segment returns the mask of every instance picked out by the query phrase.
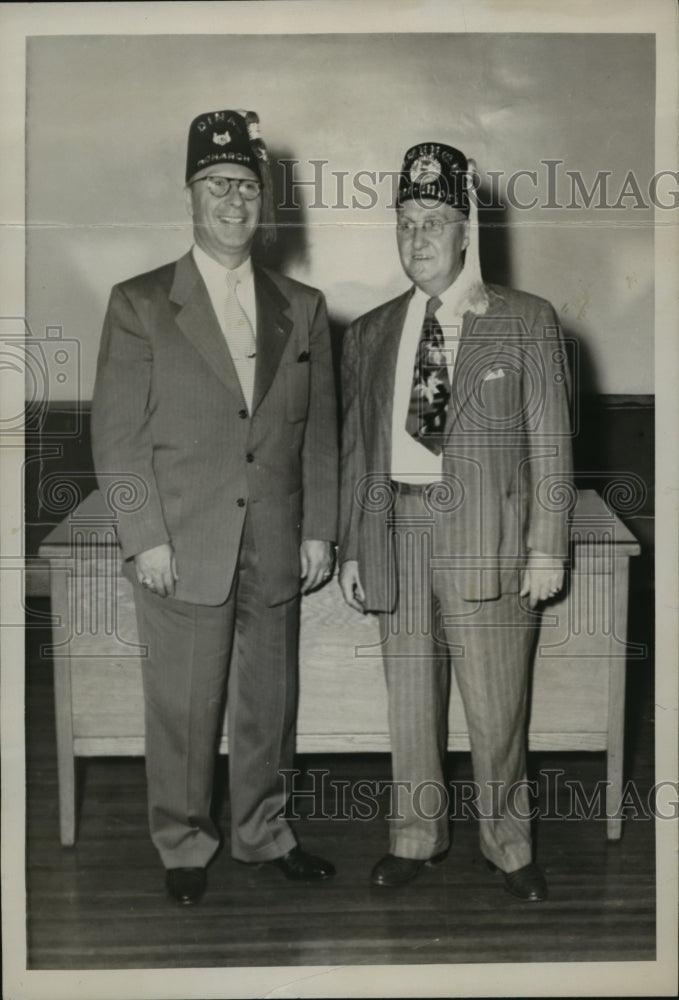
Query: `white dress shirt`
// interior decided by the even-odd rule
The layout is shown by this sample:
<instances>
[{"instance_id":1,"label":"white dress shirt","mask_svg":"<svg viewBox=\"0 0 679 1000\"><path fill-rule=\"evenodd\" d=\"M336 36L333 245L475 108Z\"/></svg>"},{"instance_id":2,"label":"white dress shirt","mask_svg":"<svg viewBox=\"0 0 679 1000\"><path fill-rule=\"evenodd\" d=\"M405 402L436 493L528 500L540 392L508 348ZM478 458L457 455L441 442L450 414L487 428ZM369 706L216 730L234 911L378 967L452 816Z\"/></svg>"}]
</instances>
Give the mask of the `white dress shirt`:
<instances>
[{"instance_id":1,"label":"white dress shirt","mask_svg":"<svg viewBox=\"0 0 679 1000\"><path fill-rule=\"evenodd\" d=\"M408 306L398 351L394 390L392 428L391 479L403 482L424 484L440 481L442 473L442 455L436 455L413 438L406 430L406 423L410 402L415 362L427 304L430 297L416 286ZM455 360L462 329L463 315L460 309L460 296L456 291L456 282L437 296L442 304L435 314L442 330L450 380L452 386Z\"/></svg>"},{"instance_id":2,"label":"white dress shirt","mask_svg":"<svg viewBox=\"0 0 679 1000\"><path fill-rule=\"evenodd\" d=\"M240 359L236 362L234 350L229 342L229 335L225 321L225 304L228 294L227 270L195 244L192 249L194 260L206 286L214 311L238 372L239 367L244 362ZM229 272L237 283L237 299L249 322L253 332L253 337L256 337L256 306L253 268L249 256L239 267ZM247 389L247 384L254 385L254 367L257 359L251 358L252 371L246 385L243 386L249 408L252 404L251 391Z\"/></svg>"}]
</instances>

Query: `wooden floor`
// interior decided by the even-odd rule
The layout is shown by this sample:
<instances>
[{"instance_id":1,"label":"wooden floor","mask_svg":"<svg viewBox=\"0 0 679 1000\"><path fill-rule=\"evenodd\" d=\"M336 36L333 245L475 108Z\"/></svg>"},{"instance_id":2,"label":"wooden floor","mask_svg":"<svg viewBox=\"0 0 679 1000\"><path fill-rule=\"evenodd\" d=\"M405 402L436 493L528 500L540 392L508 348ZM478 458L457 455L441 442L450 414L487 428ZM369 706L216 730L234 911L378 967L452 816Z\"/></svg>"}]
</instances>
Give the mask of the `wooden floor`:
<instances>
[{"instance_id":1,"label":"wooden floor","mask_svg":"<svg viewBox=\"0 0 679 1000\"><path fill-rule=\"evenodd\" d=\"M147 834L143 762L140 758L94 759L82 763L79 835L74 849L59 845L51 667L38 656L45 632L28 630L27 685L27 864L29 969L83 969L327 965L651 960L655 959L654 822L627 820L621 842L607 842L604 821L542 819L537 830L538 856L550 882L550 900L543 904L524 904L509 896L479 858L475 820L455 820L452 848L443 866L424 870L414 883L397 891L372 888L368 880L371 865L386 851L386 825L381 817L371 821L310 818L310 801L295 828L304 846L333 860L339 873L330 883L295 886L273 869L248 870L236 865L228 853L228 803L224 759L219 764L216 808L227 842L209 869L209 889L201 905L182 911L164 896L161 867ZM653 711L652 668L648 662L628 667L627 773L644 801L653 781ZM546 807L544 769L563 769L566 778L581 781L588 795L605 775L602 754L531 754L531 775L540 778L542 808ZM389 763L387 755L345 755L301 759L306 768L327 768L332 779L388 779ZM451 761L452 779L462 781L471 778L469 755L457 753ZM326 795L326 810L337 811L332 795ZM557 811L567 812L567 799L558 797Z\"/></svg>"}]
</instances>

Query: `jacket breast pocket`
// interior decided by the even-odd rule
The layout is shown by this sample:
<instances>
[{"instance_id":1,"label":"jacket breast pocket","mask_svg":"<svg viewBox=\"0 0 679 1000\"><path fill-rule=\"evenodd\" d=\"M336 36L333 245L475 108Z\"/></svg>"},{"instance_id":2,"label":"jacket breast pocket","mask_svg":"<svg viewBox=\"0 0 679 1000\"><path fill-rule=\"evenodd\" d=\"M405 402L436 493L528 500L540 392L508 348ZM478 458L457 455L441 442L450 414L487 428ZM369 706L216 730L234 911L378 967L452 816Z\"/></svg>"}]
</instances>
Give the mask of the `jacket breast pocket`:
<instances>
[{"instance_id":1,"label":"jacket breast pocket","mask_svg":"<svg viewBox=\"0 0 679 1000\"><path fill-rule=\"evenodd\" d=\"M477 384L467 403L467 407L473 410L475 421L479 428L490 432L500 430L504 432L517 429L523 425L525 418L520 379L514 372L500 369L501 373L492 372Z\"/></svg>"},{"instance_id":2,"label":"jacket breast pocket","mask_svg":"<svg viewBox=\"0 0 679 1000\"><path fill-rule=\"evenodd\" d=\"M286 413L289 422L298 422L306 419L309 402L310 363L308 360L291 362L285 365Z\"/></svg>"}]
</instances>

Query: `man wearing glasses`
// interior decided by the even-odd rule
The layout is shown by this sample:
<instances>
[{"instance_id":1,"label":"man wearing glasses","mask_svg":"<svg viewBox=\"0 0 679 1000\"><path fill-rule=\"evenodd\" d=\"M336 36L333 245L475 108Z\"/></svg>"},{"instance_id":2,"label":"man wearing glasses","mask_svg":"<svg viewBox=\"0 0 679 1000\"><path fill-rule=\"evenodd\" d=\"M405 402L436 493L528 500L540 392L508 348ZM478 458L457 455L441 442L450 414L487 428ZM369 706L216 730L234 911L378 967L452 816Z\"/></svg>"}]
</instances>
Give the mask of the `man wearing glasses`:
<instances>
[{"instance_id":1,"label":"man wearing glasses","mask_svg":"<svg viewBox=\"0 0 679 1000\"><path fill-rule=\"evenodd\" d=\"M525 752L528 674L536 617L532 609L561 590L567 542L566 511L548 502L549 488L569 479L571 467L567 371L557 320L549 303L534 296L483 283L480 273L475 205L469 194L470 166L461 151L436 141L409 148L400 174L397 203L397 243L402 266L412 284L409 291L357 320L344 337L342 382L344 410L339 554L341 586L346 602L360 612L378 612L381 624L394 783L389 852L373 867L372 883L381 887L398 887L417 877L424 865L441 861L449 847L450 800L443 773L447 736L449 660L453 662L469 730L482 853L512 894L524 900L543 900L547 894L546 880L532 858Z\"/></svg>"},{"instance_id":2,"label":"man wearing glasses","mask_svg":"<svg viewBox=\"0 0 679 1000\"><path fill-rule=\"evenodd\" d=\"M290 880L318 880L334 875L332 864L302 850L281 814L286 805L281 770L293 767L300 594L318 588L331 574L336 522L337 465L334 386L326 310L321 292L251 263L250 251L259 230L265 241L274 234L270 166L254 112L220 111L200 115L189 127L185 198L193 220L194 246L182 259L119 284L112 291L102 337L92 411L93 452L98 475L118 474L138 489L138 504L116 516L124 571L132 583L141 642L149 649L143 663L149 820L152 839L163 862L169 894L182 904L196 903L206 887L206 868L219 846L219 833L210 815L214 767L225 697L228 715L231 854L243 864L273 864Z\"/></svg>"}]
</instances>

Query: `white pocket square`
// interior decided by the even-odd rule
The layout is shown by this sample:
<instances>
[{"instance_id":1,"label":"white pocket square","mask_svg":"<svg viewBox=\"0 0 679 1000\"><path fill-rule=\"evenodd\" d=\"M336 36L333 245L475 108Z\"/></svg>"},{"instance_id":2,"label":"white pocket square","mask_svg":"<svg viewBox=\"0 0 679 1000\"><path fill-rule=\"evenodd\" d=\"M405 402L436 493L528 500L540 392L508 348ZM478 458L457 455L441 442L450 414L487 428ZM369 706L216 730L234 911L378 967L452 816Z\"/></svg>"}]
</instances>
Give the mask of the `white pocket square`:
<instances>
[{"instance_id":1,"label":"white pocket square","mask_svg":"<svg viewBox=\"0 0 679 1000\"><path fill-rule=\"evenodd\" d=\"M490 371L486 374L484 376L482 381L485 382L495 379L503 378L505 376L505 372L502 368L498 368Z\"/></svg>"}]
</instances>

